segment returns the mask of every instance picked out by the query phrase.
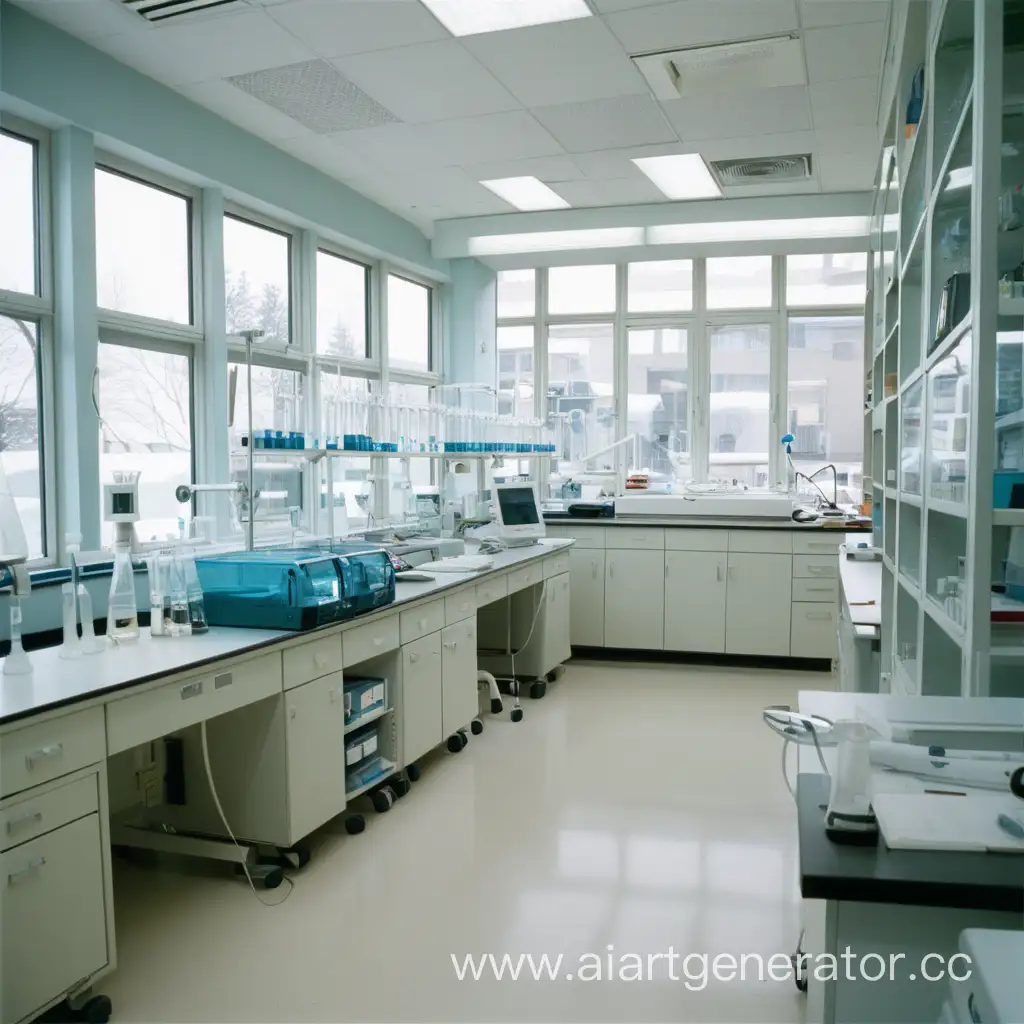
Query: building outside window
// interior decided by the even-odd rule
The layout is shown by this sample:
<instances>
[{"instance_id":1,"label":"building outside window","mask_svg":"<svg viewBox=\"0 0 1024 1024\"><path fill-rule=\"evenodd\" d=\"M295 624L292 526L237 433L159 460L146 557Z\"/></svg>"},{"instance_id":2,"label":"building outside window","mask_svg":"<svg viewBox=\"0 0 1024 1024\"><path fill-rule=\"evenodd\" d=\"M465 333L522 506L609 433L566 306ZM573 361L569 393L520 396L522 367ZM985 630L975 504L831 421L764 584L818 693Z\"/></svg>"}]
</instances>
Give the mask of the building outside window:
<instances>
[{"instance_id":1,"label":"building outside window","mask_svg":"<svg viewBox=\"0 0 1024 1024\"><path fill-rule=\"evenodd\" d=\"M263 343L286 344L291 343L291 237L287 234L229 214L224 217L224 250L226 297L226 331L235 336L242 330L257 329L263 331Z\"/></svg>"}]
</instances>

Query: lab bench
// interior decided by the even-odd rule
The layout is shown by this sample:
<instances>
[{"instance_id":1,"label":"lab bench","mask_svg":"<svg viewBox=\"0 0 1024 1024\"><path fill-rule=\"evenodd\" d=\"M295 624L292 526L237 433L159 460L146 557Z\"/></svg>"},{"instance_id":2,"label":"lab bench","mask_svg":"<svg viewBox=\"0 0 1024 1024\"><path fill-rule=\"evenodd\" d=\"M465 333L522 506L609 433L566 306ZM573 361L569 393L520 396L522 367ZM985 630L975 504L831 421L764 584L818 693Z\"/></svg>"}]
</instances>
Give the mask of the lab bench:
<instances>
[{"instance_id":1,"label":"lab bench","mask_svg":"<svg viewBox=\"0 0 1024 1024\"><path fill-rule=\"evenodd\" d=\"M881 561L868 561L849 558L847 554L858 538L851 536L840 550L840 621L839 634L840 656L840 688L846 692L878 692L880 685L881 657L881 610L883 586L883 566Z\"/></svg>"},{"instance_id":2,"label":"lab bench","mask_svg":"<svg viewBox=\"0 0 1024 1024\"><path fill-rule=\"evenodd\" d=\"M207 784L202 749L205 732L218 797L232 831L239 839L289 852L315 829L342 813L354 797L421 758L478 716L477 615L517 617L516 606L528 593L546 649L568 656L569 540L549 539L539 546L498 553L491 569L481 573L438 573L433 582L399 582L395 604L357 618L303 633L215 627L193 638L142 638L72 662L59 660L57 647L31 653L33 675L8 678L0 689L0 920L3 972L0 1012L2 1024L29 1021L67 996L78 996L117 966L111 863L111 842L171 852L223 851L232 850ZM173 754L179 785L169 793L162 776ZM564 595L564 605L537 608L548 591ZM171 830L151 831L157 821Z\"/></svg>"},{"instance_id":3,"label":"lab bench","mask_svg":"<svg viewBox=\"0 0 1024 1024\"><path fill-rule=\"evenodd\" d=\"M575 539L569 558L573 597L570 619L570 641L576 647L833 661L838 658L839 592L839 550L847 531L786 521L615 519L560 519L547 522L548 535Z\"/></svg>"}]
</instances>

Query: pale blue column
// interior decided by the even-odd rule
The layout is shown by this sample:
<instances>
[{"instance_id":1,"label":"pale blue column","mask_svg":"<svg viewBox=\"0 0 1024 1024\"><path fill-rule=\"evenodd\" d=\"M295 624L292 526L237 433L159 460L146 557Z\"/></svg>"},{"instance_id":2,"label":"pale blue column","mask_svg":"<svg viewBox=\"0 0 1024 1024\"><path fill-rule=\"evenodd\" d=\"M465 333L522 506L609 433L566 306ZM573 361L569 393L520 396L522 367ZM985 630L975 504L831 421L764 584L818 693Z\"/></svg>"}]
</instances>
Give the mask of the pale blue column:
<instances>
[{"instance_id":1,"label":"pale blue column","mask_svg":"<svg viewBox=\"0 0 1024 1024\"><path fill-rule=\"evenodd\" d=\"M100 543L100 499L99 420L93 401L93 384L98 344L94 182L95 154L93 135L79 128L65 127L54 133L52 160L54 241L55 313L56 448L58 523L58 547L63 561L65 533L80 533L85 551L98 548Z\"/></svg>"}]
</instances>

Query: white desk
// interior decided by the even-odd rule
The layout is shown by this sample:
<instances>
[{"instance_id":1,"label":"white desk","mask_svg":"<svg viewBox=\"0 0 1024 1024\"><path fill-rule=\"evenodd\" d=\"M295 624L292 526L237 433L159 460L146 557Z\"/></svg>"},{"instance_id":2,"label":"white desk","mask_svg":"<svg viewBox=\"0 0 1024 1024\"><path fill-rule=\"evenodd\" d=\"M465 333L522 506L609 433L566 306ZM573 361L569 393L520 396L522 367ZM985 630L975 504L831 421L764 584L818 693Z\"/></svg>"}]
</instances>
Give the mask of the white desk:
<instances>
[{"instance_id":1,"label":"white desk","mask_svg":"<svg viewBox=\"0 0 1024 1024\"><path fill-rule=\"evenodd\" d=\"M31 653L34 675L4 680L0 690L0 931L2 935L0 1023L28 1021L67 996L84 991L116 966L110 847L112 820L154 801L140 780L154 773L147 760L156 741L172 733L182 738L188 805L159 809L215 836L224 832L210 813L210 799L194 737L207 722L213 773L230 825L240 838L280 846L294 843L346 809L344 703L341 699L347 669L387 679L389 706L379 732L383 754L401 771L477 715L476 610L551 581L568 584L570 540L549 539L543 545L495 554L493 568L483 573L438 574L432 583L398 583L395 603L364 616L304 633L216 628L199 637L154 639L146 632L138 641L75 661L60 661L57 649ZM568 608L552 619L566 634L549 648L568 650Z\"/></svg>"},{"instance_id":2,"label":"white desk","mask_svg":"<svg viewBox=\"0 0 1024 1024\"><path fill-rule=\"evenodd\" d=\"M847 548L858 539L851 536L839 552L840 599L841 605L839 631L841 689L846 692L878 692L880 675L881 608L882 590L882 563L878 561L862 561L846 557Z\"/></svg>"}]
</instances>

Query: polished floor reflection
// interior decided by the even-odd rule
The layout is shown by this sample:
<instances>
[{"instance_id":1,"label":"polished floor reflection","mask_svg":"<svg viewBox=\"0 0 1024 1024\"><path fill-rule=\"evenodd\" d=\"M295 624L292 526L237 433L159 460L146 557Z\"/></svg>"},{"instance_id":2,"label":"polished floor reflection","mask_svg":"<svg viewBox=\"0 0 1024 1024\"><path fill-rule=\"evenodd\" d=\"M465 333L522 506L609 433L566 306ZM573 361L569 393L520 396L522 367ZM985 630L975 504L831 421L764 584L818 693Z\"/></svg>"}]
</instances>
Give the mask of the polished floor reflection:
<instances>
[{"instance_id":1,"label":"polished floor reflection","mask_svg":"<svg viewBox=\"0 0 1024 1024\"><path fill-rule=\"evenodd\" d=\"M791 953L799 928L795 813L779 773L779 744L759 720L763 705L795 702L798 689L831 688L831 677L796 673L608 663L574 663L544 701L527 704L524 723L488 719L486 732L459 755L442 754L431 762L413 792L386 815L370 816L365 834L351 838L335 823L314 837L315 853L285 904L262 907L244 886L221 876L195 875L120 862L114 871L120 969L103 984L121 1021L595 1021L796 1022L802 1002L791 982L710 980L700 992L700 964L691 960L689 988L680 959L688 953ZM608 958L630 978L639 957L651 980L456 980L452 954L562 954L563 975ZM680 955L670 979L667 959L647 959L672 948Z\"/></svg>"}]
</instances>

